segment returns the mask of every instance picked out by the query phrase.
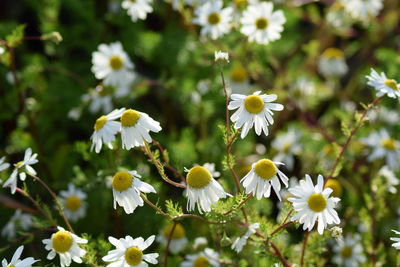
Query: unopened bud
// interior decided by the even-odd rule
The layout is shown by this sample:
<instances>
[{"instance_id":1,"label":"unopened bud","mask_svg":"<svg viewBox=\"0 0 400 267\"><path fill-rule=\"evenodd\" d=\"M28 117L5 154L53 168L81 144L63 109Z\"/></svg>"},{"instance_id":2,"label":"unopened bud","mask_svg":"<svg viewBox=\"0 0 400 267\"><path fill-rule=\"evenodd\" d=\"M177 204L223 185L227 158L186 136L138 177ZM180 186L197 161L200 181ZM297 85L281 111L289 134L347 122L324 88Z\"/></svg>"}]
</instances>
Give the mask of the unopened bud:
<instances>
[{"instance_id":1,"label":"unopened bud","mask_svg":"<svg viewBox=\"0 0 400 267\"><path fill-rule=\"evenodd\" d=\"M52 33L45 34L41 36L42 41L43 40L47 40L56 43L54 44L59 44L63 39L60 33L58 32L50 32Z\"/></svg>"}]
</instances>

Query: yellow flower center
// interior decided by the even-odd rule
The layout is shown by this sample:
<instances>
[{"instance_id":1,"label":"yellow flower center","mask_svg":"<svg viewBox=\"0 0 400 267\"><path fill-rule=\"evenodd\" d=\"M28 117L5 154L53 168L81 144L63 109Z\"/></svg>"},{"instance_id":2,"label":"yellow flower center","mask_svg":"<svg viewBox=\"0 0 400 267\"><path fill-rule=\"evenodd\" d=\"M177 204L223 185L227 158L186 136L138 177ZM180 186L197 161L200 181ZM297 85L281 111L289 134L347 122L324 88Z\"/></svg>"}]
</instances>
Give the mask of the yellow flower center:
<instances>
[{"instance_id":1,"label":"yellow flower center","mask_svg":"<svg viewBox=\"0 0 400 267\"><path fill-rule=\"evenodd\" d=\"M99 91L99 95L102 97L104 97L112 94L115 90L116 89L112 86L107 86L103 84L101 84L101 90Z\"/></svg>"},{"instance_id":2,"label":"yellow flower center","mask_svg":"<svg viewBox=\"0 0 400 267\"><path fill-rule=\"evenodd\" d=\"M258 18L255 23L256 24L256 28L259 30L263 30L267 28L268 26L268 20L265 18Z\"/></svg>"},{"instance_id":3,"label":"yellow flower center","mask_svg":"<svg viewBox=\"0 0 400 267\"><path fill-rule=\"evenodd\" d=\"M197 257L193 263L194 267L205 267L209 266L208 264L209 262L207 257L203 256L198 256L200 257Z\"/></svg>"},{"instance_id":4,"label":"yellow flower center","mask_svg":"<svg viewBox=\"0 0 400 267\"><path fill-rule=\"evenodd\" d=\"M209 13L208 20L209 24L214 25L218 24L220 22L221 18L219 14L215 12L210 14Z\"/></svg>"},{"instance_id":5,"label":"yellow flower center","mask_svg":"<svg viewBox=\"0 0 400 267\"><path fill-rule=\"evenodd\" d=\"M241 9L239 10L245 9L248 4L248 1L246 0L234 0L234 5L235 3L236 8Z\"/></svg>"},{"instance_id":6,"label":"yellow flower center","mask_svg":"<svg viewBox=\"0 0 400 267\"><path fill-rule=\"evenodd\" d=\"M105 124L107 121L107 116L103 115L97 119L95 124L94 126L94 130L97 131L103 128Z\"/></svg>"},{"instance_id":7,"label":"yellow flower center","mask_svg":"<svg viewBox=\"0 0 400 267\"><path fill-rule=\"evenodd\" d=\"M396 81L392 79L388 79L384 81L384 84L394 90L400 90L400 88L398 86Z\"/></svg>"},{"instance_id":8,"label":"yellow flower center","mask_svg":"<svg viewBox=\"0 0 400 267\"><path fill-rule=\"evenodd\" d=\"M307 201L310 209L315 212L319 212L323 211L326 207L327 205L327 201L325 197L322 194L318 193L313 193L315 194L311 194Z\"/></svg>"},{"instance_id":9,"label":"yellow flower center","mask_svg":"<svg viewBox=\"0 0 400 267\"><path fill-rule=\"evenodd\" d=\"M340 197L342 195L342 191L343 191L342 187L338 180L334 179L330 179L326 182L325 187L326 188L330 187L333 191L331 195L335 197Z\"/></svg>"},{"instance_id":10,"label":"yellow flower center","mask_svg":"<svg viewBox=\"0 0 400 267\"><path fill-rule=\"evenodd\" d=\"M51 239L52 241L52 245L54 250L59 253L64 253L68 251L71 247L73 243L73 239L71 234L69 232L63 231L59 231L53 235Z\"/></svg>"},{"instance_id":11,"label":"yellow flower center","mask_svg":"<svg viewBox=\"0 0 400 267\"><path fill-rule=\"evenodd\" d=\"M123 59L121 57L114 55L115 56L111 56L110 60L109 58L109 63L112 69L117 71L118 70L122 68L124 63Z\"/></svg>"},{"instance_id":12,"label":"yellow flower center","mask_svg":"<svg viewBox=\"0 0 400 267\"><path fill-rule=\"evenodd\" d=\"M81 201L79 197L72 195L74 196L71 196L66 199L66 203L65 205L67 209L71 211L75 211L79 209L81 206Z\"/></svg>"},{"instance_id":13,"label":"yellow flower center","mask_svg":"<svg viewBox=\"0 0 400 267\"><path fill-rule=\"evenodd\" d=\"M204 188L206 186L211 182L212 176L208 169L204 167L200 166L195 166L190 169L188 173L186 178L187 182L188 185L193 188L198 189Z\"/></svg>"},{"instance_id":14,"label":"yellow flower center","mask_svg":"<svg viewBox=\"0 0 400 267\"><path fill-rule=\"evenodd\" d=\"M244 102L246 110L251 113L256 114L260 113L264 108L264 102L262 98L260 96L256 95L251 95L246 97Z\"/></svg>"},{"instance_id":15,"label":"yellow flower center","mask_svg":"<svg viewBox=\"0 0 400 267\"><path fill-rule=\"evenodd\" d=\"M240 65L238 65L234 67L231 72L231 77L232 81L236 82L237 83L241 83L247 80L248 75L246 69Z\"/></svg>"},{"instance_id":16,"label":"yellow flower center","mask_svg":"<svg viewBox=\"0 0 400 267\"><path fill-rule=\"evenodd\" d=\"M131 174L129 172L125 171L120 171L115 174L112 181L112 185L115 190L121 192L126 190L131 187L133 182L133 178Z\"/></svg>"},{"instance_id":17,"label":"yellow flower center","mask_svg":"<svg viewBox=\"0 0 400 267\"><path fill-rule=\"evenodd\" d=\"M345 258L351 258L352 254L352 248L347 246L346 246L342 248L341 253L342 257Z\"/></svg>"},{"instance_id":18,"label":"yellow flower center","mask_svg":"<svg viewBox=\"0 0 400 267\"><path fill-rule=\"evenodd\" d=\"M23 163L23 161L20 161L18 162L14 165L16 169L20 167Z\"/></svg>"},{"instance_id":19,"label":"yellow flower center","mask_svg":"<svg viewBox=\"0 0 400 267\"><path fill-rule=\"evenodd\" d=\"M390 138L386 138L381 141L381 146L385 148L385 149L392 150L396 150L397 146L396 142L395 140Z\"/></svg>"},{"instance_id":20,"label":"yellow flower center","mask_svg":"<svg viewBox=\"0 0 400 267\"><path fill-rule=\"evenodd\" d=\"M14 265L10 264L11 265L7 265L7 267L16 267Z\"/></svg>"},{"instance_id":21,"label":"yellow flower center","mask_svg":"<svg viewBox=\"0 0 400 267\"><path fill-rule=\"evenodd\" d=\"M272 178L276 176L277 170L276 166L275 165L271 160L267 159L263 159L261 160L260 160L256 163L254 168L257 175L263 179L267 180L271 180Z\"/></svg>"},{"instance_id":22,"label":"yellow flower center","mask_svg":"<svg viewBox=\"0 0 400 267\"><path fill-rule=\"evenodd\" d=\"M141 115L140 114L140 113L135 110L131 109L128 109L122 114L121 119L121 123L123 127L130 127L135 126Z\"/></svg>"},{"instance_id":23,"label":"yellow flower center","mask_svg":"<svg viewBox=\"0 0 400 267\"><path fill-rule=\"evenodd\" d=\"M283 152L286 154L288 154L290 150L291 146L291 144L289 143L285 143L283 147Z\"/></svg>"},{"instance_id":24,"label":"yellow flower center","mask_svg":"<svg viewBox=\"0 0 400 267\"><path fill-rule=\"evenodd\" d=\"M178 223L179 224L176 224L174 231L172 235L172 239L174 240L181 239L184 237L185 237L185 230L182 225ZM163 234L165 235L163 236L167 238L169 237L171 232L173 228L173 224L169 224L169 225L165 227Z\"/></svg>"},{"instance_id":25,"label":"yellow flower center","mask_svg":"<svg viewBox=\"0 0 400 267\"><path fill-rule=\"evenodd\" d=\"M344 58L344 54L343 51L337 48L327 48L323 53L323 57L328 58L326 59L331 59L335 58L338 59L342 59Z\"/></svg>"},{"instance_id":26,"label":"yellow flower center","mask_svg":"<svg viewBox=\"0 0 400 267\"><path fill-rule=\"evenodd\" d=\"M125 259L128 264L132 266L135 266L142 262L143 252L137 247L131 247L127 249L125 253Z\"/></svg>"}]
</instances>

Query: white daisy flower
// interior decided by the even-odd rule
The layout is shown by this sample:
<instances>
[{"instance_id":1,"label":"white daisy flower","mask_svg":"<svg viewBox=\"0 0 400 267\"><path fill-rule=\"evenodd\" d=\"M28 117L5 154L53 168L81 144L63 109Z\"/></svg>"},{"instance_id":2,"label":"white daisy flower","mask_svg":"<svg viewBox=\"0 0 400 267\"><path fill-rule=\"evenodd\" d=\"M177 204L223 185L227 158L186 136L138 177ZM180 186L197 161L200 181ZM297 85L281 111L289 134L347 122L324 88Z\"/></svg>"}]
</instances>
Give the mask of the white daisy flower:
<instances>
[{"instance_id":1,"label":"white daisy flower","mask_svg":"<svg viewBox=\"0 0 400 267\"><path fill-rule=\"evenodd\" d=\"M336 245L333 247L333 251L337 254L333 258L333 262L340 266L349 267L356 267L367 260L363 254L363 250L362 245L360 242L360 235L356 235L352 238L351 236L347 236L343 239L344 238L339 238Z\"/></svg>"},{"instance_id":2,"label":"white daisy flower","mask_svg":"<svg viewBox=\"0 0 400 267\"><path fill-rule=\"evenodd\" d=\"M219 51L215 51L215 62L229 63L229 54L226 52Z\"/></svg>"},{"instance_id":3,"label":"white daisy flower","mask_svg":"<svg viewBox=\"0 0 400 267\"><path fill-rule=\"evenodd\" d=\"M233 243L231 247L234 250L238 253L242 251L243 247L246 245L247 241L247 240L252 234L256 233L256 232L260 225L259 223L255 223L250 225L249 226L247 232L241 237L236 239Z\"/></svg>"},{"instance_id":4,"label":"white daisy flower","mask_svg":"<svg viewBox=\"0 0 400 267\"><path fill-rule=\"evenodd\" d=\"M275 11L273 13L273 3L259 2L261 3L254 4L247 7L243 14L241 21L242 26L240 31L247 36L250 42L256 42L259 44L267 44L270 42L277 40L281 38L281 33L283 30L283 25L286 21L284 14L281 10Z\"/></svg>"},{"instance_id":5,"label":"white daisy flower","mask_svg":"<svg viewBox=\"0 0 400 267\"><path fill-rule=\"evenodd\" d=\"M379 171L378 174L386 179L386 185L387 191L388 191L393 194L397 193L397 189L396 186L398 186L400 182L398 178L396 176L394 172L390 170L388 166L384 165Z\"/></svg>"},{"instance_id":6,"label":"white daisy flower","mask_svg":"<svg viewBox=\"0 0 400 267\"><path fill-rule=\"evenodd\" d=\"M114 85L119 84L126 79L126 78L133 69L134 66L126 52L124 51L120 42L114 42L109 45L103 44L98 45L98 51L92 53L92 63L93 65L91 69L97 79L104 79L104 85Z\"/></svg>"},{"instance_id":7,"label":"white daisy flower","mask_svg":"<svg viewBox=\"0 0 400 267\"><path fill-rule=\"evenodd\" d=\"M5 52L5 48L2 46L0 46L0 55L4 53Z\"/></svg>"},{"instance_id":8,"label":"white daisy flower","mask_svg":"<svg viewBox=\"0 0 400 267\"><path fill-rule=\"evenodd\" d=\"M380 97L386 94L387 94L388 97L392 98L396 98L400 99L400 85L397 81L392 79L388 79L384 72L382 72L379 74L373 69L371 69L371 71L370 75L365 77L369 80L368 81L367 84L377 90L377 96Z\"/></svg>"},{"instance_id":9,"label":"white daisy flower","mask_svg":"<svg viewBox=\"0 0 400 267\"><path fill-rule=\"evenodd\" d=\"M30 267L36 262L40 260L36 260L32 257L29 257L22 260L20 258L24 248L24 246L21 246L17 248L17 249L14 253L12 258L10 262L8 263L9 262L5 259L2 260L2 267Z\"/></svg>"},{"instance_id":10,"label":"white daisy flower","mask_svg":"<svg viewBox=\"0 0 400 267\"><path fill-rule=\"evenodd\" d=\"M230 196L230 194L227 194L219 183L214 179L212 175L208 169L202 166L193 166L188 172L186 178L187 188L185 194L186 197L188 197L187 208L188 211L194 211L196 204L200 214L204 211L206 212L211 211L211 205L216 202L221 198L225 198L226 196Z\"/></svg>"},{"instance_id":11,"label":"white daisy flower","mask_svg":"<svg viewBox=\"0 0 400 267\"><path fill-rule=\"evenodd\" d=\"M152 139L149 134L150 131L155 132L161 131L160 123L151 118L150 116L145 113L137 111L132 109L128 109L122 114L121 119L121 129L122 147L128 150L134 147L144 146L145 142L151 143Z\"/></svg>"},{"instance_id":12,"label":"white daisy flower","mask_svg":"<svg viewBox=\"0 0 400 267\"><path fill-rule=\"evenodd\" d=\"M8 169L10 165L9 163L5 162L5 157L4 155L1 159L0 157L0 171L2 171Z\"/></svg>"},{"instance_id":13,"label":"white daisy flower","mask_svg":"<svg viewBox=\"0 0 400 267\"><path fill-rule=\"evenodd\" d=\"M218 262L219 256L219 254L212 249L208 248L205 248L205 250L199 253L195 254L190 254L185 256L185 260L180 264L180 267L209 266L215 267L219 267L220 265L219 260Z\"/></svg>"},{"instance_id":14,"label":"white daisy flower","mask_svg":"<svg viewBox=\"0 0 400 267\"><path fill-rule=\"evenodd\" d=\"M319 60L318 64L318 68L319 72L325 76L341 76L345 75L348 71L348 67L345 60L345 56L342 50L341 50L337 48L327 48L322 54Z\"/></svg>"},{"instance_id":15,"label":"white daisy flower","mask_svg":"<svg viewBox=\"0 0 400 267\"><path fill-rule=\"evenodd\" d=\"M353 19L362 21L363 22L367 22L370 17L374 17L378 16L379 13L383 7L383 0L340 0L340 2L344 7L345 10Z\"/></svg>"},{"instance_id":16,"label":"white daisy flower","mask_svg":"<svg viewBox=\"0 0 400 267\"><path fill-rule=\"evenodd\" d=\"M208 169L209 172L211 173L212 177L216 177L214 178L220 177L221 173L215 170L215 164L213 163L204 163L202 166ZM197 164L193 165L196 166L200 166Z\"/></svg>"},{"instance_id":17,"label":"white daisy flower","mask_svg":"<svg viewBox=\"0 0 400 267\"><path fill-rule=\"evenodd\" d=\"M372 153L367 157L368 161L373 161L381 158L385 158L387 164L390 168L394 170L398 170L400 166L400 142L390 137L389 133L385 129L381 129L380 131L374 132L366 138L361 139L362 143L373 148Z\"/></svg>"},{"instance_id":18,"label":"white daisy flower","mask_svg":"<svg viewBox=\"0 0 400 267\"><path fill-rule=\"evenodd\" d=\"M154 241L155 237L156 236L152 235L146 240L140 237L134 239L130 236L126 236L125 238L116 239L116 238L110 236L108 239L110 243L114 245L116 249L109 251L107 255L102 258L103 261L110 262L107 266L111 267L122 266L127 267L131 266L144 267L148 266L148 263L153 264L159 263L157 259L160 254L156 253L143 254L143 251L149 247Z\"/></svg>"},{"instance_id":19,"label":"white daisy flower","mask_svg":"<svg viewBox=\"0 0 400 267\"><path fill-rule=\"evenodd\" d=\"M29 148L25 150L24 158L23 161L19 161L18 163L14 164L15 167L12 173L9 178L3 185L3 187L10 187L11 189L11 193L14 194L16 190L17 186L17 176L19 173L19 177L22 182L26 179L27 173L29 174L36 175L36 171L30 166L38 162L37 157L37 153L32 154L32 150L33 149Z\"/></svg>"},{"instance_id":20,"label":"white daisy flower","mask_svg":"<svg viewBox=\"0 0 400 267\"><path fill-rule=\"evenodd\" d=\"M177 223L172 234L169 246L169 251L174 254L178 253L184 249L188 242L188 241L185 235L185 230L183 226L181 224ZM157 241L163 245L163 246L167 246L168 240L172 230L174 224L169 224L164 228L162 233L161 234L157 236Z\"/></svg>"},{"instance_id":21,"label":"white daisy flower","mask_svg":"<svg viewBox=\"0 0 400 267\"><path fill-rule=\"evenodd\" d=\"M95 153L99 153L102 147L103 143L111 149L113 148L112 144L115 140L115 135L119 132L121 127L121 123L113 120L120 118L124 112L125 108L117 109L106 115L103 115L96 120L94 127L94 131L90 139L92 140L91 151L95 148Z\"/></svg>"},{"instance_id":22,"label":"white daisy flower","mask_svg":"<svg viewBox=\"0 0 400 267\"><path fill-rule=\"evenodd\" d=\"M144 202L140 195L141 192L146 193L156 193L156 191L151 185L140 180L141 176L137 172L133 170L134 171L121 171L116 173L113 178L112 182L114 205L115 210L117 203L124 208L124 211L128 214L133 213L135 209L139 206L143 206Z\"/></svg>"},{"instance_id":23,"label":"white daisy flower","mask_svg":"<svg viewBox=\"0 0 400 267\"><path fill-rule=\"evenodd\" d=\"M97 86L95 90L92 90L88 93L81 96L81 99L83 103L88 103L89 105L89 111L93 114L94 114L100 111L107 113L111 112L113 110L113 106L112 95L104 92L106 90L102 90L103 86Z\"/></svg>"},{"instance_id":24,"label":"white daisy flower","mask_svg":"<svg viewBox=\"0 0 400 267\"><path fill-rule=\"evenodd\" d=\"M16 237L17 230L21 230L25 231L29 229L32 225L33 224L32 220L33 216L29 214L25 213L24 214L21 210L17 209L14 214L3 228L1 232L2 236L3 236L8 239L12 239Z\"/></svg>"},{"instance_id":25,"label":"white daisy flower","mask_svg":"<svg viewBox=\"0 0 400 267\"><path fill-rule=\"evenodd\" d=\"M228 109L231 110L238 109L231 117L232 122L235 122L234 128L237 129L242 128L241 135L242 140L248 133L249 129L255 126L256 135L260 135L262 130L267 137L268 135L268 125L272 125L274 121L272 117L273 113L272 111L279 111L283 110L283 105L276 103L269 103L278 99L276 94L267 95L269 94L261 94L260 95L261 91L257 91L251 95L231 94L231 101L229 104Z\"/></svg>"},{"instance_id":26,"label":"white daisy flower","mask_svg":"<svg viewBox=\"0 0 400 267\"><path fill-rule=\"evenodd\" d=\"M87 196L81 189L75 187L75 185L69 182L68 186L68 190L64 191L60 191L60 200L64 207L64 212L66 216L70 221L75 222L79 220L81 218L85 217L87 208L87 204L86 204L85 200Z\"/></svg>"},{"instance_id":27,"label":"white daisy flower","mask_svg":"<svg viewBox=\"0 0 400 267\"><path fill-rule=\"evenodd\" d=\"M286 187L288 187L288 177L276 167L283 164L279 162L273 162L268 159L262 159L254 163L253 162L251 169L241 180L241 182L245 188L247 194L252 194L257 197L259 201L263 196L267 198L270 197L272 187L273 188L280 201L281 199L280 194L281 184L279 180L283 182Z\"/></svg>"},{"instance_id":28,"label":"white daisy flower","mask_svg":"<svg viewBox=\"0 0 400 267\"><path fill-rule=\"evenodd\" d=\"M220 0L216 0L214 1L208 1L196 9L195 12L196 17L193 19L193 23L202 26L201 31L201 36L209 36L214 40L222 36L230 31L231 26L232 14L233 10L229 7L222 9L224 3Z\"/></svg>"},{"instance_id":29,"label":"white daisy flower","mask_svg":"<svg viewBox=\"0 0 400 267\"><path fill-rule=\"evenodd\" d=\"M288 170L292 170L294 166L294 155L298 154L301 150L302 146L300 141L301 137L301 133L299 130L292 127L289 127L288 131L280 134L272 141L271 145L274 149L278 151L277 156L276 154L272 160L285 163Z\"/></svg>"},{"instance_id":30,"label":"white daisy flower","mask_svg":"<svg viewBox=\"0 0 400 267\"><path fill-rule=\"evenodd\" d=\"M249 75L246 69L240 64L235 64L230 71L228 76L227 79L227 83L229 91L229 94L248 94L250 90L250 82Z\"/></svg>"},{"instance_id":31,"label":"white daisy flower","mask_svg":"<svg viewBox=\"0 0 400 267\"><path fill-rule=\"evenodd\" d=\"M67 231L64 228L57 226L58 231L52 234L51 238L42 240L43 244L45 244L45 249L51 252L47 255L47 259L50 260L54 259L57 254L59 254L61 267L70 266L71 260L77 263L82 263L82 257L86 254L85 250L79 247L79 244L86 244L87 240L79 237L76 235Z\"/></svg>"},{"instance_id":32,"label":"white daisy flower","mask_svg":"<svg viewBox=\"0 0 400 267\"><path fill-rule=\"evenodd\" d=\"M395 248L395 249L400 250L400 238L398 237L394 237L390 238L390 240L396 242L391 245ZM399 231L391 230L398 235L400 235L400 232Z\"/></svg>"},{"instance_id":33,"label":"white daisy flower","mask_svg":"<svg viewBox=\"0 0 400 267\"><path fill-rule=\"evenodd\" d=\"M318 175L318 182L316 186L314 186L310 176L306 174L306 179L300 181L300 185L293 188L289 188L289 191L294 197L288 199L288 201L292 202L294 210L297 212L290 220L294 221L298 220L300 224L303 224L303 230L308 229L310 232L314 226L316 221L318 220L318 232L322 235L324 230L328 224L339 224L340 220L337 213L334 208L341 199L334 197L329 197L333 190L330 188L323 188L324 184L324 179L322 175Z\"/></svg>"},{"instance_id":34,"label":"white daisy flower","mask_svg":"<svg viewBox=\"0 0 400 267\"><path fill-rule=\"evenodd\" d=\"M135 22L139 19L144 21L147 17L147 13L148 14L154 11L151 5L152 4L152 0L124 0L122 3L122 8L126 9L128 14L131 18L133 22Z\"/></svg>"}]
</instances>

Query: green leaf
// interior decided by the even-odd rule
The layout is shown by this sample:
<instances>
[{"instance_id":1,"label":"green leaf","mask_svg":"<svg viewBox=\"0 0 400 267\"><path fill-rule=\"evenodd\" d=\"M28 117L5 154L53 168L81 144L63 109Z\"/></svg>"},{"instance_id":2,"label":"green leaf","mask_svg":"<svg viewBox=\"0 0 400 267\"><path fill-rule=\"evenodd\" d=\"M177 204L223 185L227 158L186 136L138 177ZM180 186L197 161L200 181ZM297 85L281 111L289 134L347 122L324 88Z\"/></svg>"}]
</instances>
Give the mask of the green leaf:
<instances>
[{"instance_id":1,"label":"green leaf","mask_svg":"<svg viewBox=\"0 0 400 267\"><path fill-rule=\"evenodd\" d=\"M12 31L12 33L7 36L6 35L6 40L9 46L12 47L17 47L22 41L24 36L24 32L26 25L24 24L22 24L18 26Z\"/></svg>"}]
</instances>

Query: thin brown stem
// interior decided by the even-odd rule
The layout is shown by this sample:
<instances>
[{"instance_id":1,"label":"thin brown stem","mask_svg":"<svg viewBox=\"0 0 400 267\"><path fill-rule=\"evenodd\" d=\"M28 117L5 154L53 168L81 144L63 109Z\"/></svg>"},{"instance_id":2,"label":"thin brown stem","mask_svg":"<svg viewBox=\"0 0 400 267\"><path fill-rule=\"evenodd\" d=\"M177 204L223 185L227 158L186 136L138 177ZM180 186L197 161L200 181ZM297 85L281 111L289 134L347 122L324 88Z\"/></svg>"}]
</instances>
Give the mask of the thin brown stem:
<instances>
[{"instance_id":1,"label":"thin brown stem","mask_svg":"<svg viewBox=\"0 0 400 267\"><path fill-rule=\"evenodd\" d=\"M343 145L339 154L335 161L333 166L329 174L325 180L325 185L328 180L332 178L335 172L337 167L345 153L352 138L358 130L362 125L365 117L370 109L378 103L381 98L382 97L378 97L373 100L364 111L361 116L358 123L357 124L354 129L353 129Z\"/></svg>"},{"instance_id":2,"label":"thin brown stem","mask_svg":"<svg viewBox=\"0 0 400 267\"><path fill-rule=\"evenodd\" d=\"M57 226L57 224L48 214L48 213L43 210L38 202L31 197L27 192L17 187L16 190L16 191L25 197L37 208L39 212L43 214L46 218L48 220L54 225L52 226Z\"/></svg>"},{"instance_id":3,"label":"thin brown stem","mask_svg":"<svg viewBox=\"0 0 400 267\"><path fill-rule=\"evenodd\" d=\"M290 222L282 224L273 231L270 235L272 236L274 235L283 229L291 225L292 223L293 225L293 222Z\"/></svg>"},{"instance_id":4,"label":"thin brown stem","mask_svg":"<svg viewBox=\"0 0 400 267\"><path fill-rule=\"evenodd\" d=\"M165 217L170 218L168 219L172 219L172 217L168 214L163 211L149 200L147 198L142 192L141 195L142 198L146 203L147 204L154 209L160 214Z\"/></svg>"},{"instance_id":5,"label":"thin brown stem","mask_svg":"<svg viewBox=\"0 0 400 267\"><path fill-rule=\"evenodd\" d=\"M270 242L271 246L274 251L275 255L277 255L280 260L285 267L290 267L292 266L289 261L285 258L277 246L272 242Z\"/></svg>"},{"instance_id":6,"label":"thin brown stem","mask_svg":"<svg viewBox=\"0 0 400 267\"><path fill-rule=\"evenodd\" d=\"M238 193L239 191L240 193L241 189L239 179L236 173L230 165L229 160L230 162L231 147L233 143L234 139L234 138L230 139L230 122L228 104L229 106L229 98L227 93L226 84L224 76L222 69L221 70L221 77L224 91L226 108L226 136L226 158L228 167L234 179L235 185Z\"/></svg>"},{"instance_id":7,"label":"thin brown stem","mask_svg":"<svg viewBox=\"0 0 400 267\"><path fill-rule=\"evenodd\" d=\"M165 174L163 165L160 161L156 159L149 146L146 142L145 145L146 146L141 147L142 151L147 155L152 162L154 164L163 180L172 185L176 187L182 188L186 188L186 185L181 184L173 181Z\"/></svg>"},{"instance_id":8,"label":"thin brown stem","mask_svg":"<svg viewBox=\"0 0 400 267\"><path fill-rule=\"evenodd\" d=\"M74 233L74 231L70 224L69 220L68 220L63 211L63 208L59 202L57 196L44 181L37 176L32 174L29 174L32 178L40 183L49 193L52 197L56 203L58 210L65 223L67 227L70 232Z\"/></svg>"},{"instance_id":9,"label":"thin brown stem","mask_svg":"<svg viewBox=\"0 0 400 267\"><path fill-rule=\"evenodd\" d=\"M177 225L177 223L175 220L174 223L170 232L168 236L167 243L166 247L165 254L164 266L167 267L168 265L169 248L172 237Z\"/></svg>"},{"instance_id":10,"label":"thin brown stem","mask_svg":"<svg viewBox=\"0 0 400 267\"><path fill-rule=\"evenodd\" d=\"M307 243L309 236L310 233L307 231L305 234L305 236L303 242L302 250L301 254L300 267L303 267L304 265L304 258L306 250L307 244Z\"/></svg>"}]
</instances>

